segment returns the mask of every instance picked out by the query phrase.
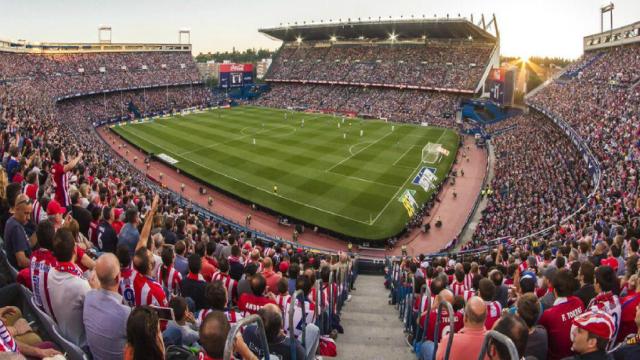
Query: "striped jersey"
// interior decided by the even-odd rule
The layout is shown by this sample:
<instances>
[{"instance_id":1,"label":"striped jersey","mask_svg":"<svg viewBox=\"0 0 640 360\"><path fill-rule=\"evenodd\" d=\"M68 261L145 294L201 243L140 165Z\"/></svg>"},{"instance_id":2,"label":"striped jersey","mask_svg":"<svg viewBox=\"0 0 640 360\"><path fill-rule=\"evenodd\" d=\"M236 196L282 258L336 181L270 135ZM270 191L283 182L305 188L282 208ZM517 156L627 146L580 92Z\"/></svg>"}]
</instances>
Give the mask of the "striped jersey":
<instances>
[{"instance_id":1,"label":"striped jersey","mask_svg":"<svg viewBox=\"0 0 640 360\"><path fill-rule=\"evenodd\" d=\"M18 352L17 344L9 332L2 320L0 320L0 353L5 352Z\"/></svg>"},{"instance_id":2,"label":"striped jersey","mask_svg":"<svg viewBox=\"0 0 640 360\"><path fill-rule=\"evenodd\" d=\"M121 276L119 292L123 297L125 304L133 308L135 305L134 280L137 274L137 272L130 266L121 269Z\"/></svg>"},{"instance_id":3,"label":"striped jersey","mask_svg":"<svg viewBox=\"0 0 640 360\"><path fill-rule=\"evenodd\" d=\"M491 330L495 322L500 318L502 309L501 304L497 301L493 301L489 302L485 301L485 303L487 310L487 314L485 322L485 329Z\"/></svg>"},{"instance_id":4,"label":"striped jersey","mask_svg":"<svg viewBox=\"0 0 640 360\"><path fill-rule=\"evenodd\" d=\"M242 313L238 312L234 310L225 310L224 313L230 325L233 325L244 318ZM198 312L196 316L196 320L195 324L198 329L208 314L217 310L209 309L203 309Z\"/></svg>"},{"instance_id":5,"label":"striped jersey","mask_svg":"<svg viewBox=\"0 0 640 360\"><path fill-rule=\"evenodd\" d=\"M68 174L64 170L64 165L59 163L55 163L52 167L51 171L53 180L55 185L55 200L59 202L62 207L66 207L70 204L70 200L68 190L69 186L68 181Z\"/></svg>"},{"instance_id":6,"label":"striped jersey","mask_svg":"<svg viewBox=\"0 0 640 360\"><path fill-rule=\"evenodd\" d=\"M467 289L464 283L464 280L463 282L459 282L456 280L455 280L451 283L450 287L454 295L455 296L459 296L463 295L464 291Z\"/></svg>"},{"instance_id":7,"label":"striped jersey","mask_svg":"<svg viewBox=\"0 0 640 360\"><path fill-rule=\"evenodd\" d=\"M180 294L180 284L182 280L182 275L172 266L168 266L162 265L158 270L156 278L165 291L167 296ZM162 276L163 269L166 271L164 276Z\"/></svg>"},{"instance_id":8,"label":"striped jersey","mask_svg":"<svg viewBox=\"0 0 640 360\"><path fill-rule=\"evenodd\" d=\"M589 304L588 309L596 309L604 311L612 317L614 321L614 332L611 339L609 343L608 349L612 349L615 343L620 326L620 322L622 315L622 310L619 297L610 291L608 292L602 292L592 299Z\"/></svg>"},{"instance_id":9,"label":"striped jersey","mask_svg":"<svg viewBox=\"0 0 640 360\"><path fill-rule=\"evenodd\" d=\"M212 281L222 281L224 285L227 290L227 294L228 300L230 304L237 304L237 284L236 280L232 279L228 273L223 273L218 270L213 274Z\"/></svg>"},{"instance_id":10,"label":"striped jersey","mask_svg":"<svg viewBox=\"0 0 640 360\"><path fill-rule=\"evenodd\" d=\"M276 303L282 312L284 314L285 314L285 310L287 307L287 305L290 301L291 295L287 293L283 294L281 294L275 295L275 299Z\"/></svg>"},{"instance_id":11,"label":"striped jersey","mask_svg":"<svg viewBox=\"0 0 640 360\"><path fill-rule=\"evenodd\" d=\"M37 224L46 219L47 219L46 211L45 210L42 206L40 202L36 199L33 204L32 213L32 218L34 223Z\"/></svg>"},{"instance_id":12,"label":"striped jersey","mask_svg":"<svg viewBox=\"0 0 640 360\"><path fill-rule=\"evenodd\" d=\"M151 305L163 307L167 307L168 303L164 291L159 283L149 277L136 272L133 283L135 306L140 306Z\"/></svg>"},{"instance_id":13,"label":"striped jersey","mask_svg":"<svg viewBox=\"0 0 640 360\"><path fill-rule=\"evenodd\" d=\"M300 337L302 334L303 325L310 324L314 322L315 316L315 305L311 302L306 300L304 301L305 307L305 317L303 320L302 313L302 307L299 301L295 301L294 316L293 315L294 333L296 338ZM289 334L289 306L291 306L291 300L294 298L290 298L286 305L283 315L284 329L286 334Z\"/></svg>"}]
</instances>

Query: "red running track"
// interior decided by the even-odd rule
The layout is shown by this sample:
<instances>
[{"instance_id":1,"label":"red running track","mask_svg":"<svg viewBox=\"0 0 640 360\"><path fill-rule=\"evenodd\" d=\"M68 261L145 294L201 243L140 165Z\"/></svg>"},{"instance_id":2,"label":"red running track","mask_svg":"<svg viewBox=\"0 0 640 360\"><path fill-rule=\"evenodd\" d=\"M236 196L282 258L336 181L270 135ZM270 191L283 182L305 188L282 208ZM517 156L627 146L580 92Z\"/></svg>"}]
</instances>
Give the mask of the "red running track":
<instances>
[{"instance_id":1,"label":"red running track","mask_svg":"<svg viewBox=\"0 0 640 360\"><path fill-rule=\"evenodd\" d=\"M159 161L151 161L148 172L143 160L145 156L141 151L129 145L118 135L110 131L108 127L100 127L96 131L118 154L134 165L137 169L155 179L160 179L163 173L161 184L174 192L180 193L182 184L185 184L183 195L185 199L195 203L239 224L244 224L247 214L252 214L250 228L274 237L291 241L293 228L278 224L277 217L264 212L252 210L249 205L217 191L210 186L206 186L178 172L173 168ZM424 234L417 229L405 236L393 250L376 250L362 249L355 252L365 256L382 257L386 255L397 255L401 253L400 246L406 244L410 254L439 251L461 230L479 192L486 167L486 153L474 146L472 138L466 138L464 143L470 145L469 162L461 161L463 150L459 151L457 168L463 167L466 175L462 178L458 177L456 185L457 199L451 199L451 185L446 185L441 196L443 200L432 212L432 218L440 216L445 226L437 230L433 225L430 233ZM347 251L347 243L334 237L307 230L298 237L298 242L302 245L335 251ZM198 190L202 185L207 191L207 195L201 195ZM210 195L214 200L213 206L208 206L207 201Z\"/></svg>"}]
</instances>

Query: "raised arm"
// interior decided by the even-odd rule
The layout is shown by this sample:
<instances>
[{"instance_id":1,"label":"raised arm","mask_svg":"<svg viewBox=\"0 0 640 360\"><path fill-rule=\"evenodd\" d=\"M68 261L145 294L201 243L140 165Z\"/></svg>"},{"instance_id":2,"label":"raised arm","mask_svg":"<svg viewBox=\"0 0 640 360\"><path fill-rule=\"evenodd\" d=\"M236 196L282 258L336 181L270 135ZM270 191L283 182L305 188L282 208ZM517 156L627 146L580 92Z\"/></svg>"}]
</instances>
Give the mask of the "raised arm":
<instances>
[{"instance_id":1,"label":"raised arm","mask_svg":"<svg viewBox=\"0 0 640 360\"><path fill-rule=\"evenodd\" d=\"M156 213L160 198L158 194L156 194L152 202L151 209L147 213L145 217L145 222L142 229L140 233L140 237L135 249L136 251L141 248L147 246L148 241L153 223L153 219Z\"/></svg>"}]
</instances>

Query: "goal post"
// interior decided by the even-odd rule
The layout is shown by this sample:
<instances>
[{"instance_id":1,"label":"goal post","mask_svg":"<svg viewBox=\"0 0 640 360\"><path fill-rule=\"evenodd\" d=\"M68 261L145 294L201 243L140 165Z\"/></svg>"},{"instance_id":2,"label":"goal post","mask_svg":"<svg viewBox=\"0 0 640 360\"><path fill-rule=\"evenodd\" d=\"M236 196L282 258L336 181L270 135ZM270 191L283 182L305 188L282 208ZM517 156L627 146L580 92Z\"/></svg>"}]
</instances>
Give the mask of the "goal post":
<instances>
[{"instance_id":1,"label":"goal post","mask_svg":"<svg viewBox=\"0 0 640 360\"><path fill-rule=\"evenodd\" d=\"M422 162L427 163L433 164L438 162L441 158L441 154L440 150L441 148L441 144L432 143L428 143L423 147L422 152Z\"/></svg>"}]
</instances>

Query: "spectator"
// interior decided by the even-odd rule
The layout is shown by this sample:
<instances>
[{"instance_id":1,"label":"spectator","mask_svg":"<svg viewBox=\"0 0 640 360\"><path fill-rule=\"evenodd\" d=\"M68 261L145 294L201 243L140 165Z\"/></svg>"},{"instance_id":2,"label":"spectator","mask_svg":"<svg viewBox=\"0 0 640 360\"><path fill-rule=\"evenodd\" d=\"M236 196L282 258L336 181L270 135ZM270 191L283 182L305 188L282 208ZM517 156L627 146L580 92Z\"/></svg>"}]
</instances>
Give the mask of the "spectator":
<instances>
[{"instance_id":1,"label":"spectator","mask_svg":"<svg viewBox=\"0 0 640 360\"><path fill-rule=\"evenodd\" d=\"M523 320L520 317L507 313L500 318L496 323L493 330L507 336L514 343L519 359L524 356L529 334L527 326ZM503 344L492 339L490 339L487 345L487 354L490 359L508 360L512 358L506 345Z\"/></svg>"},{"instance_id":2,"label":"spectator","mask_svg":"<svg viewBox=\"0 0 640 360\"><path fill-rule=\"evenodd\" d=\"M92 220L92 214L87 209L80 205L80 192L76 190L71 192L70 198L72 207L71 213L73 218L78 222L80 232L86 237L89 238L89 230L90 224Z\"/></svg>"},{"instance_id":3,"label":"spectator","mask_svg":"<svg viewBox=\"0 0 640 360\"><path fill-rule=\"evenodd\" d=\"M195 318L188 308L186 300L179 296L175 296L169 301L169 305L173 310L175 318L175 321L169 321L167 328L163 332L163 341L166 345L191 346L198 341L199 335L197 331L191 328L196 324Z\"/></svg>"},{"instance_id":4,"label":"spectator","mask_svg":"<svg viewBox=\"0 0 640 360\"><path fill-rule=\"evenodd\" d=\"M585 261L581 263L578 275L579 283L580 281L580 288L573 294L582 300L585 307L585 309L596 295L594 284L594 272L595 268L593 264L589 261Z\"/></svg>"},{"instance_id":5,"label":"spectator","mask_svg":"<svg viewBox=\"0 0 640 360\"><path fill-rule=\"evenodd\" d=\"M208 284L205 288L205 307L197 313L196 320L196 324L199 326L207 315L213 311L219 311L224 312L230 324L234 324L243 318L242 314L234 309L226 306L229 302L227 289L222 281L218 280L214 280L213 282Z\"/></svg>"},{"instance_id":6,"label":"spectator","mask_svg":"<svg viewBox=\"0 0 640 360\"><path fill-rule=\"evenodd\" d=\"M275 305L271 304L267 304L258 311L258 314L262 319L265 329L266 336L269 348L269 354L283 360L291 359L291 340L283 333L283 318L279 308ZM243 333L243 339L251 351L260 358L264 358L264 352L261 347L257 326L250 326ZM305 350L299 341L294 339L296 355L296 359L305 359ZM315 358L315 353L312 358Z\"/></svg>"},{"instance_id":7,"label":"spectator","mask_svg":"<svg viewBox=\"0 0 640 360\"><path fill-rule=\"evenodd\" d=\"M485 328L489 330L493 328L493 324L499 319L501 314L502 308L499 302L492 300L495 298L496 288L494 283L490 279L484 278L480 280L478 293L480 297L484 300L487 307L487 315L486 317Z\"/></svg>"},{"instance_id":8,"label":"spectator","mask_svg":"<svg viewBox=\"0 0 640 360\"><path fill-rule=\"evenodd\" d=\"M219 359L223 358L226 342L230 329L229 323L222 312L215 311L207 315L200 328L199 334L200 336L200 343L202 346L204 359ZM234 342L233 352L239 354L243 360L255 360L259 359L251 352L241 336L237 336Z\"/></svg>"},{"instance_id":9,"label":"spectator","mask_svg":"<svg viewBox=\"0 0 640 360\"><path fill-rule=\"evenodd\" d=\"M122 305L123 297L118 293L120 281L120 264L114 254L103 254L96 262L95 273L100 284L100 288L87 292L85 297L83 309L83 322L86 333L88 346L94 359L98 360L103 359L122 358L127 336L126 331L128 318L132 308Z\"/></svg>"},{"instance_id":10,"label":"spectator","mask_svg":"<svg viewBox=\"0 0 640 360\"><path fill-rule=\"evenodd\" d=\"M597 310L592 310L580 315L573 319L572 324L572 350L577 354L568 359L609 359L607 352L607 347L614 334L614 326L613 318L605 312Z\"/></svg>"},{"instance_id":11,"label":"spectator","mask_svg":"<svg viewBox=\"0 0 640 360\"><path fill-rule=\"evenodd\" d=\"M629 334L618 347L613 350L612 354L615 360L626 360L637 359L640 354L640 304L638 304L635 309L636 313L635 318L635 324L638 330L636 334Z\"/></svg>"},{"instance_id":12,"label":"spectator","mask_svg":"<svg viewBox=\"0 0 640 360\"><path fill-rule=\"evenodd\" d=\"M265 278L267 286L267 292L276 293L277 289L277 284L281 278L281 275L273 271L273 263L270 257L266 257L263 261L264 268L262 274Z\"/></svg>"},{"instance_id":13,"label":"spectator","mask_svg":"<svg viewBox=\"0 0 640 360\"><path fill-rule=\"evenodd\" d=\"M250 284L252 290L251 294L244 293L239 297L238 306L240 311L244 312L245 316L248 314L256 314L258 310L267 304L275 304L275 301L271 298L265 296L266 286L266 282L264 278L261 274L258 273L252 277Z\"/></svg>"},{"instance_id":14,"label":"spectator","mask_svg":"<svg viewBox=\"0 0 640 360\"><path fill-rule=\"evenodd\" d=\"M532 293L527 293L518 299L517 306L517 314L526 324L528 328L528 338L524 355L526 358L533 357L538 360L546 360L547 356L548 343L547 332L545 328L536 324L541 314L541 306L537 297Z\"/></svg>"},{"instance_id":15,"label":"spectator","mask_svg":"<svg viewBox=\"0 0 640 360\"><path fill-rule=\"evenodd\" d=\"M237 281L240 281L244 270L244 266L241 260L241 252L240 248L236 245L231 247L231 254L228 259L230 268L229 273L232 278Z\"/></svg>"},{"instance_id":16,"label":"spectator","mask_svg":"<svg viewBox=\"0 0 640 360\"><path fill-rule=\"evenodd\" d=\"M114 218L114 212L113 208L107 206L102 209L102 220L99 225L97 229L96 239L97 243L95 244L100 251L104 252L108 252L115 253L118 245L118 239L117 234L112 225Z\"/></svg>"},{"instance_id":17,"label":"spectator","mask_svg":"<svg viewBox=\"0 0 640 360\"><path fill-rule=\"evenodd\" d=\"M601 310L610 315L613 320L614 326L612 335L610 336L611 342L608 348L612 348L615 342L619 328L620 330L620 320L622 316L622 310L618 295L615 294L618 292L618 280L614 270L608 266L599 266L595 272L595 290L597 294L595 298L593 298L587 308Z\"/></svg>"},{"instance_id":18,"label":"spectator","mask_svg":"<svg viewBox=\"0 0 640 360\"><path fill-rule=\"evenodd\" d=\"M189 268L189 272L186 278L183 279L180 287L182 291L182 295L186 298L190 298L195 304L195 311L205 308L205 288L207 284L201 274L200 274L202 263L200 256L196 254L192 254L188 260Z\"/></svg>"},{"instance_id":19,"label":"spectator","mask_svg":"<svg viewBox=\"0 0 640 360\"><path fill-rule=\"evenodd\" d=\"M156 278L165 291L167 296L176 295L180 294L180 286L183 279L180 273L173 267L175 256L173 248L169 246L163 247L161 252L162 264L158 271Z\"/></svg>"},{"instance_id":20,"label":"spectator","mask_svg":"<svg viewBox=\"0 0 640 360\"><path fill-rule=\"evenodd\" d=\"M176 242L175 249L176 257L174 267L179 271L183 278L186 277L189 271L188 260L185 256L187 248L186 243L182 240Z\"/></svg>"},{"instance_id":21,"label":"spectator","mask_svg":"<svg viewBox=\"0 0 640 360\"><path fill-rule=\"evenodd\" d=\"M570 295L573 293L572 284L573 279L571 273L565 269L561 269L555 276L553 283L554 294L556 298L552 307L544 311L538 323L547 330L549 342L548 353L547 358L551 360L560 359L572 355L570 335L572 320L584 311L584 307L580 299Z\"/></svg>"},{"instance_id":22,"label":"spectator","mask_svg":"<svg viewBox=\"0 0 640 360\"><path fill-rule=\"evenodd\" d=\"M133 256L137 244L139 239L140 235L137 228L140 221L137 208L133 207L129 207L125 213L125 225L119 233L118 238L118 245L124 244L128 246L129 250L131 256Z\"/></svg>"},{"instance_id":23,"label":"spectator","mask_svg":"<svg viewBox=\"0 0 640 360\"><path fill-rule=\"evenodd\" d=\"M13 209L13 214L6 223L3 237L5 244L5 249L10 264L17 269L27 268L30 264L31 250L31 245L24 227L30 219L32 209L32 205L30 200L25 194L21 194L16 197Z\"/></svg>"},{"instance_id":24,"label":"spectator","mask_svg":"<svg viewBox=\"0 0 640 360\"><path fill-rule=\"evenodd\" d=\"M480 352L486 332L485 325L487 310L486 306L480 297L474 296L469 299L465 305L464 318L464 327L454 336L450 352L450 359L461 359L466 357L470 354L477 354ZM442 360L444 355L450 334L445 334L440 340L436 357L437 360Z\"/></svg>"},{"instance_id":25,"label":"spectator","mask_svg":"<svg viewBox=\"0 0 640 360\"><path fill-rule=\"evenodd\" d=\"M76 255L76 248L75 241L70 231L66 229L61 229L56 232L54 243L54 254L58 263L48 273L46 281L47 285L47 291L50 307L50 315L58 325L62 334L65 338L81 347L88 346L83 321L83 311L85 296L92 288L98 288L99 284L94 273L89 282L82 277L82 272L75 263Z\"/></svg>"},{"instance_id":26,"label":"spectator","mask_svg":"<svg viewBox=\"0 0 640 360\"><path fill-rule=\"evenodd\" d=\"M65 152L59 147L54 149L51 157L54 163L51 170L52 178L55 184L55 200L63 207L71 206L69 195L69 188L68 173L76 167L82 159L83 153L79 152L76 157L65 164L66 161Z\"/></svg>"},{"instance_id":27,"label":"spectator","mask_svg":"<svg viewBox=\"0 0 640 360\"><path fill-rule=\"evenodd\" d=\"M245 293L252 293L251 287L250 282L251 284L251 279L258 271L258 265L255 263L248 263L244 268L244 274L243 278L239 281L237 286L238 296L240 296Z\"/></svg>"},{"instance_id":28,"label":"spectator","mask_svg":"<svg viewBox=\"0 0 640 360\"><path fill-rule=\"evenodd\" d=\"M127 340L124 350L124 360L151 360L164 359L165 350L160 327L160 322L157 312L151 307L144 305L134 309L129 316L126 326L126 336Z\"/></svg>"},{"instance_id":29,"label":"spectator","mask_svg":"<svg viewBox=\"0 0 640 360\"><path fill-rule=\"evenodd\" d=\"M229 262L224 258L219 259L219 267L218 271L214 274L212 278L212 283L218 280L222 282L226 289L228 298L229 304L236 303L238 298L237 282L229 276Z\"/></svg>"}]
</instances>

